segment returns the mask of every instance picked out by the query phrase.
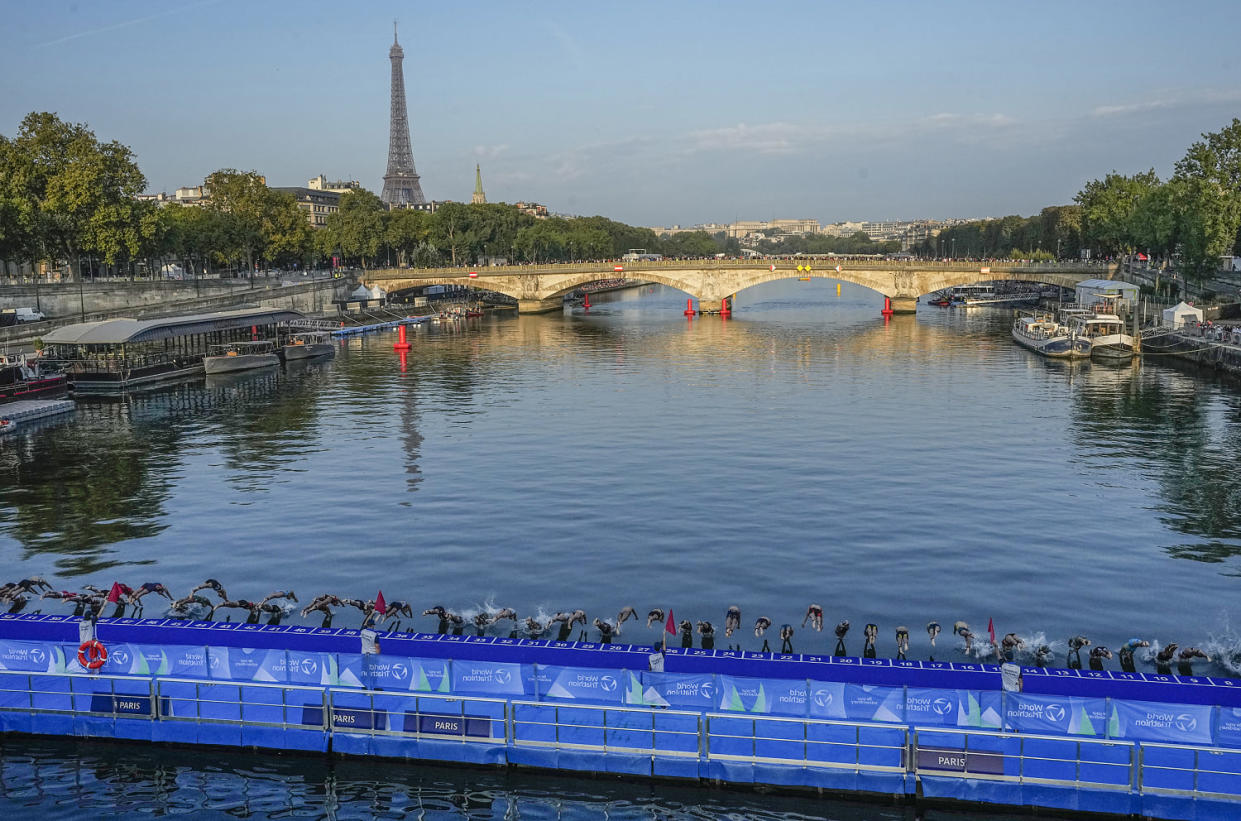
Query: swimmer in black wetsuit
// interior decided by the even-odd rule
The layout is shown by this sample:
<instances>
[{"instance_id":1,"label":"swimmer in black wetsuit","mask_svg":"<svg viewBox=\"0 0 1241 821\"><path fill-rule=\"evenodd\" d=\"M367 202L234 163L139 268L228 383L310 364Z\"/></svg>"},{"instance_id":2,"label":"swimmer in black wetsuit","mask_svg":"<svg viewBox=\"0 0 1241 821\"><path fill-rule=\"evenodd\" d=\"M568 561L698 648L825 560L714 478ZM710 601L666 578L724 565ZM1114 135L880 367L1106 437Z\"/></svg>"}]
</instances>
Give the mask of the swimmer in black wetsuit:
<instances>
[{"instance_id":1,"label":"swimmer in black wetsuit","mask_svg":"<svg viewBox=\"0 0 1241 821\"><path fill-rule=\"evenodd\" d=\"M1136 637L1130 639L1122 646L1118 652L1120 665L1123 672L1132 673L1136 673L1136 666L1134 660L1134 653L1136 649L1150 646L1150 642Z\"/></svg>"},{"instance_id":2,"label":"swimmer in black wetsuit","mask_svg":"<svg viewBox=\"0 0 1241 821\"><path fill-rule=\"evenodd\" d=\"M809 604L809 606L803 619L803 629L809 621L815 631L822 631L823 627L823 611L821 606L816 603Z\"/></svg>"},{"instance_id":3,"label":"swimmer in black wetsuit","mask_svg":"<svg viewBox=\"0 0 1241 821\"><path fill-rule=\"evenodd\" d=\"M1048 667L1051 662L1052 658L1052 649L1047 645L1040 645L1035 652L1035 665L1040 668Z\"/></svg>"},{"instance_id":4,"label":"swimmer in black wetsuit","mask_svg":"<svg viewBox=\"0 0 1241 821\"><path fill-rule=\"evenodd\" d=\"M932 647L936 646L936 639L941 631L941 627L939 623L935 621L932 621L927 624L926 628L930 641Z\"/></svg>"},{"instance_id":5,"label":"swimmer in black wetsuit","mask_svg":"<svg viewBox=\"0 0 1241 821\"><path fill-rule=\"evenodd\" d=\"M270 593L262 599L260 603L264 604L276 599L286 599L295 603L299 602L293 590L287 591L275 591Z\"/></svg>"},{"instance_id":6,"label":"swimmer in black wetsuit","mask_svg":"<svg viewBox=\"0 0 1241 821\"><path fill-rule=\"evenodd\" d=\"M1113 656L1112 652L1106 646L1097 646L1092 648L1089 654L1089 666L1091 670L1100 671L1104 669L1103 663L1105 659L1110 660Z\"/></svg>"},{"instance_id":7,"label":"swimmer in black wetsuit","mask_svg":"<svg viewBox=\"0 0 1241 821\"><path fill-rule=\"evenodd\" d=\"M490 613L484 611L475 615L472 619L476 629L478 637L484 635L487 628L494 620Z\"/></svg>"},{"instance_id":8,"label":"swimmer in black wetsuit","mask_svg":"<svg viewBox=\"0 0 1241 821\"><path fill-rule=\"evenodd\" d=\"M657 623L663 624L665 618L665 614L663 610L658 608L654 608L648 612L648 616L647 625L648 629Z\"/></svg>"},{"instance_id":9,"label":"swimmer in black wetsuit","mask_svg":"<svg viewBox=\"0 0 1241 821\"><path fill-rule=\"evenodd\" d=\"M1190 647L1181 650L1178 654L1178 675L1183 676L1193 676L1192 665L1194 661L1200 659L1204 661L1210 661L1210 657L1204 652L1195 647Z\"/></svg>"},{"instance_id":10,"label":"swimmer in black wetsuit","mask_svg":"<svg viewBox=\"0 0 1241 821\"><path fill-rule=\"evenodd\" d=\"M247 619L245 623L250 624L257 624L259 619L260 608L258 603L247 600L226 600L215 605L212 609L209 618L214 619L215 611L221 609L243 609L247 611Z\"/></svg>"},{"instance_id":11,"label":"swimmer in black wetsuit","mask_svg":"<svg viewBox=\"0 0 1241 821\"><path fill-rule=\"evenodd\" d=\"M7 601L19 594L32 594L53 591L54 589L43 577L33 576L14 583L10 583L0 586L0 601Z\"/></svg>"},{"instance_id":12,"label":"swimmer in black wetsuit","mask_svg":"<svg viewBox=\"0 0 1241 821\"><path fill-rule=\"evenodd\" d=\"M413 618L413 610L412 606L409 602L400 600L387 603L386 611L379 622L380 625L386 624L390 620L396 620L392 628L392 632L399 631L400 625L400 618Z\"/></svg>"},{"instance_id":13,"label":"swimmer in black wetsuit","mask_svg":"<svg viewBox=\"0 0 1241 821\"><path fill-rule=\"evenodd\" d=\"M1004 660L1010 662L1014 661L1016 652L1024 647L1024 641L1014 633L1010 633L1005 635L1001 641L1001 653Z\"/></svg>"},{"instance_id":14,"label":"swimmer in black wetsuit","mask_svg":"<svg viewBox=\"0 0 1241 821\"><path fill-rule=\"evenodd\" d=\"M710 650L714 649L714 643L715 629L709 621L699 621L696 626L696 631L701 637L701 647L705 650Z\"/></svg>"},{"instance_id":15,"label":"swimmer in black wetsuit","mask_svg":"<svg viewBox=\"0 0 1241 821\"><path fill-rule=\"evenodd\" d=\"M896 628L895 633L897 648L897 660L906 660L908 650L910 645L908 627L901 625Z\"/></svg>"},{"instance_id":16,"label":"swimmer in black wetsuit","mask_svg":"<svg viewBox=\"0 0 1241 821\"><path fill-rule=\"evenodd\" d=\"M1091 644L1090 639L1084 636L1072 636L1068 641L1069 655L1066 660L1067 664L1070 669L1082 669L1082 664L1080 657L1080 650L1085 647Z\"/></svg>"},{"instance_id":17,"label":"swimmer in black wetsuit","mask_svg":"<svg viewBox=\"0 0 1241 821\"><path fill-rule=\"evenodd\" d=\"M331 628L334 612L332 608L344 606L342 600L337 596L330 594L323 594L318 596L306 607L301 612L301 616L305 619L311 612L322 612L324 616L321 626L323 628Z\"/></svg>"},{"instance_id":18,"label":"swimmer in black wetsuit","mask_svg":"<svg viewBox=\"0 0 1241 821\"><path fill-rule=\"evenodd\" d=\"M850 622L847 620L842 620L835 628L835 634L837 638L837 643L834 653L835 657L847 657L847 650L844 641L850 629Z\"/></svg>"},{"instance_id":19,"label":"swimmer in black wetsuit","mask_svg":"<svg viewBox=\"0 0 1241 821\"><path fill-rule=\"evenodd\" d=\"M611 624L596 617L593 621L594 627L600 632L600 642L604 644L611 644L614 630Z\"/></svg>"},{"instance_id":20,"label":"swimmer in black wetsuit","mask_svg":"<svg viewBox=\"0 0 1241 821\"><path fill-rule=\"evenodd\" d=\"M614 632L618 636L621 632L621 626L628 620L637 618L635 609L630 606L625 606L619 612L616 621Z\"/></svg>"},{"instance_id":21,"label":"swimmer in black wetsuit","mask_svg":"<svg viewBox=\"0 0 1241 821\"><path fill-rule=\"evenodd\" d=\"M219 581L212 579L207 579L201 584L196 586L190 591L190 595L194 595L201 590L208 589L213 590L219 596L221 600L228 600L228 596L226 591Z\"/></svg>"},{"instance_id":22,"label":"swimmer in black wetsuit","mask_svg":"<svg viewBox=\"0 0 1241 821\"><path fill-rule=\"evenodd\" d=\"M1155 658L1157 673L1170 676L1171 672L1170 663L1174 658L1179 645L1176 643L1170 643L1156 654Z\"/></svg>"},{"instance_id":23,"label":"swimmer in black wetsuit","mask_svg":"<svg viewBox=\"0 0 1241 821\"><path fill-rule=\"evenodd\" d=\"M865 639L863 657L868 658L876 658L876 649L875 645L878 633L878 628L876 624L872 623L868 623L864 628L864 637Z\"/></svg>"},{"instance_id":24,"label":"swimmer in black wetsuit","mask_svg":"<svg viewBox=\"0 0 1241 821\"><path fill-rule=\"evenodd\" d=\"M681 637L681 645L683 649L689 649L693 647L693 625L691 621L687 620L682 620L678 625Z\"/></svg>"},{"instance_id":25,"label":"swimmer in black wetsuit","mask_svg":"<svg viewBox=\"0 0 1241 821\"><path fill-rule=\"evenodd\" d=\"M794 653L793 647L791 642L794 634L794 628L790 625L786 623L781 626L779 634L782 642L781 649L781 654L790 654Z\"/></svg>"},{"instance_id":26,"label":"swimmer in black wetsuit","mask_svg":"<svg viewBox=\"0 0 1241 821\"><path fill-rule=\"evenodd\" d=\"M527 617L524 622L527 637L533 639L541 638L546 629L543 624L531 617Z\"/></svg>"},{"instance_id":27,"label":"swimmer in black wetsuit","mask_svg":"<svg viewBox=\"0 0 1241 821\"><path fill-rule=\"evenodd\" d=\"M731 637L734 631L738 630L741 625L741 612L739 606L733 605L728 608L725 619L725 637Z\"/></svg>"},{"instance_id":28,"label":"swimmer in black wetsuit","mask_svg":"<svg viewBox=\"0 0 1241 821\"><path fill-rule=\"evenodd\" d=\"M176 616L189 616L189 611L193 608L201 608L210 613L213 606L211 602L204 597L196 595L189 595L173 602L170 608L170 612Z\"/></svg>"},{"instance_id":29,"label":"swimmer in black wetsuit","mask_svg":"<svg viewBox=\"0 0 1241 821\"><path fill-rule=\"evenodd\" d=\"M142 585L128 594L128 602L135 607L135 617L142 613L143 608L142 599L148 594L153 593L167 598L170 603L175 599L165 586L161 583L147 582Z\"/></svg>"}]
</instances>

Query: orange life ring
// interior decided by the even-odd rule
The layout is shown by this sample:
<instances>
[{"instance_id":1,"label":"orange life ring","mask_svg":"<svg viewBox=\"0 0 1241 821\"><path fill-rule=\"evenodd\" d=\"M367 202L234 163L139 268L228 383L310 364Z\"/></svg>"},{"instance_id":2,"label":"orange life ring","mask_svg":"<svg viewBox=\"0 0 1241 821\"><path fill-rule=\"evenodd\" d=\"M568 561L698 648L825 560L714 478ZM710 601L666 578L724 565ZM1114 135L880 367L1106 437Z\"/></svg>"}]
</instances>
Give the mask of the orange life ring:
<instances>
[{"instance_id":1,"label":"orange life ring","mask_svg":"<svg viewBox=\"0 0 1241 821\"><path fill-rule=\"evenodd\" d=\"M97 640L93 639L84 642L80 645L78 653L78 661L85 669L96 670L103 666L109 656L105 646Z\"/></svg>"}]
</instances>

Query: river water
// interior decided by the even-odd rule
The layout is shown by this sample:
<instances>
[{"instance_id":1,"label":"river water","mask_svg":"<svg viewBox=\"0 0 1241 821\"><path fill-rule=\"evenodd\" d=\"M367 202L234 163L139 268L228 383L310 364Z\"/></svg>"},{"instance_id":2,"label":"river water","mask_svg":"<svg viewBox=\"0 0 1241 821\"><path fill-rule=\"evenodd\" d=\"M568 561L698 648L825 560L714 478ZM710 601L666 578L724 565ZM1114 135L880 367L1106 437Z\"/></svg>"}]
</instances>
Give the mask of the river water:
<instances>
[{"instance_id":1,"label":"river water","mask_svg":"<svg viewBox=\"0 0 1241 821\"><path fill-rule=\"evenodd\" d=\"M743 610L742 647L759 649L750 627L758 615L795 625L797 652L830 652L836 620L850 619L849 652L860 652L862 624L880 625L879 655L891 654L893 627L910 626L913 657L966 660L963 644L948 635L955 619L1050 645L1062 661L1067 637L1080 633L1113 648L1131 636L1203 647L1215 658L1200 673L1234 672L1241 564L1241 392L1151 358L1126 366L1049 362L1011 343L1006 311L932 308L883 322L875 293L816 279L771 283L742 292L733 318L683 318L684 294L658 286L595 297L589 314L496 317L416 330L403 365L384 334L342 341L335 360L80 404L75 420L27 430L0 444L0 563L7 578L43 574L59 588L159 581L180 595L208 576L221 580L233 598L259 599L270 590L293 588L304 603L317 593L410 600L419 611L438 603L468 616L486 607L514 607L522 617L576 608L613 620L621 606L672 608L679 619L722 621L729 604ZM245 784L279 782L281 799L313 792L320 807L383 790L365 779L329 798L309 761L300 775L242 776ZM460 803L451 776L433 768L401 787L402 801ZM41 756L36 745L6 758L71 779L89 764L80 754ZM692 791L685 812L753 814L745 799ZM634 796L596 797L597 784L571 781L582 802L622 803L641 818L661 815ZM540 802L502 778L487 788L488 801ZM212 794L214 770L186 759L195 798ZM828 626L822 634L799 626L809 602L822 604ZM624 625L621 641L657 641L643 621ZM936 648L930 647L922 626L934 619L946 626ZM334 624L353 627L361 615L342 610ZM50 599L26 607L68 612Z\"/></svg>"}]
</instances>

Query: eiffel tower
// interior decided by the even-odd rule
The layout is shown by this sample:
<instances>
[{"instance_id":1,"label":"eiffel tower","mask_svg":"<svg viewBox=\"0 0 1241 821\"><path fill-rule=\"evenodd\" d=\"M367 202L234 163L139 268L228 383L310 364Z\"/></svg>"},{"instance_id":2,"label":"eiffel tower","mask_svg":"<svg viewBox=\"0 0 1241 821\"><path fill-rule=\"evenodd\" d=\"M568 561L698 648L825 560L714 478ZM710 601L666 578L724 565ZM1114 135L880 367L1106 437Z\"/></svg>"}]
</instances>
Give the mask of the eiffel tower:
<instances>
[{"instance_id":1,"label":"eiffel tower","mask_svg":"<svg viewBox=\"0 0 1241 821\"><path fill-rule=\"evenodd\" d=\"M397 41L396 24L394 20L394 42L389 53L391 64L391 97L389 154L381 200L391 208L426 204L413 161L403 76L403 51Z\"/></svg>"}]
</instances>

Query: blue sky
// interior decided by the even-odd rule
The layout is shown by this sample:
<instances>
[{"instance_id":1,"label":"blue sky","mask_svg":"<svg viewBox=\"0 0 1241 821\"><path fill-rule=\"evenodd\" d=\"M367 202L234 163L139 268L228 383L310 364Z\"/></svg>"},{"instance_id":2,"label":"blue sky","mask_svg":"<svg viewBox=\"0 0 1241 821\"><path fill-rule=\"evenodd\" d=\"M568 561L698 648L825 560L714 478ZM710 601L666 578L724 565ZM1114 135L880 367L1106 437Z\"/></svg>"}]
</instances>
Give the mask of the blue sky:
<instances>
[{"instance_id":1,"label":"blue sky","mask_svg":"<svg viewBox=\"0 0 1241 821\"><path fill-rule=\"evenodd\" d=\"M535 200L563 213L600 214L643 225L792 217L838 220L1026 214L1070 200L1084 181L1114 169L1127 173L1152 167L1164 175L1199 133L1220 128L1241 112L1241 2L840 3L570 2L247 2L243 0L6 2L0 64L0 133L11 135L29 110L51 110L133 148L153 190L173 190L224 166L259 170L275 185L301 185L320 172L380 190L387 153L391 24L399 17L415 160L429 198L469 200L477 161L491 201Z\"/></svg>"}]
</instances>

